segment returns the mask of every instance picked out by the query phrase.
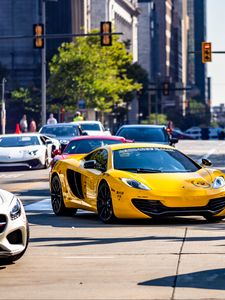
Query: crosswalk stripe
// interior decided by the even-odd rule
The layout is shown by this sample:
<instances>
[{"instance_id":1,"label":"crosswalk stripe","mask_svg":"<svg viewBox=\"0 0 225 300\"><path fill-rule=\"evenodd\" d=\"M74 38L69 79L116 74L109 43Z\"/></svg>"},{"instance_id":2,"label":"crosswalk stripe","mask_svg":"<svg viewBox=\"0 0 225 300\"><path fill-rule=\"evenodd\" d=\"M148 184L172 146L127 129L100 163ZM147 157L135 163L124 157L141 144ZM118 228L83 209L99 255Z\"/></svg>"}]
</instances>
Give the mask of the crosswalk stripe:
<instances>
[{"instance_id":1,"label":"crosswalk stripe","mask_svg":"<svg viewBox=\"0 0 225 300\"><path fill-rule=\"evenodd\" d=\"M51 210L52 212L51 199L49 198L47 199L30 204L26 205L25 206L25 211L47 211Z\"/></svg>"}]
</instances>

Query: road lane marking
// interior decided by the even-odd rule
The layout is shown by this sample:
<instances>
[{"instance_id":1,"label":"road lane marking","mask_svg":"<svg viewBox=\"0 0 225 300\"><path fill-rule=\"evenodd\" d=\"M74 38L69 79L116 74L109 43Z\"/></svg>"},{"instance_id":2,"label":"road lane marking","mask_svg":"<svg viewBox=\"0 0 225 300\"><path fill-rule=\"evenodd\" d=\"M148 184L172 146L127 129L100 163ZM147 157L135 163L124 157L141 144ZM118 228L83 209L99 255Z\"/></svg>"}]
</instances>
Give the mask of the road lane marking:
<instances>
[{"instance_id":1,"label":"road lane marking","mask_svg":"<svg viewBox=\"0 0 225 300\"><path fill-rule=\"evenodd\" d=\"M5 175L7 174L2 174L1 173L0 178L17 178L23 176L25 175L23 174L11 174Z\"/></svg>"},{"instance_id":2,"label":"road lane marking","mask_svg":"<svg viewBox=\"0 0 225 300\"><path fill-rule=\"evenodd\" d=\"M198 160L198 163L201 164L202 163L202 159L208 159L212 154L216 152L217 149L213 148L215 149L212 149L209 151Z\"/></svg>"},{"instance_id":3,"label":"road lane marking","mask_svg":"<svg viewBox=\"0 0 225 300\"><path fill-rule=\"evenodd\" d=\"M65 259L115 259L115 256L67 256L65 257L63 258Z\"/></svg>"}]
</instances>

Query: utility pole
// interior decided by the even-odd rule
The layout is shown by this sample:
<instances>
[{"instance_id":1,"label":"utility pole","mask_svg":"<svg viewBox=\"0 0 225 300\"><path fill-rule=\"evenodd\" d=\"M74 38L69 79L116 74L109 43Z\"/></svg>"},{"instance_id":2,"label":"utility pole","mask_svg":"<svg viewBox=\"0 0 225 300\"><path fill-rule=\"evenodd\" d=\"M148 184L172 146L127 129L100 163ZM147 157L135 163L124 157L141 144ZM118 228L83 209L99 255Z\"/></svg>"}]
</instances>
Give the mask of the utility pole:
<instances>
[{"instance_id":1,"label":"utility pole","mask_svg":"<svg viewBox=\"0 0 225 300\"><path fill-rule=\"evenodd\" d=\"M6 80L4 77L2 80L2 102L1 117L2 133L3 134L5 134L6 118L5 100L5 86Z\"/></svg>"},{"instance_id":2,"label":"utility pole","mask_svg":"<svg viewBox=\"0 0 225 300\"><path fill-rule=\"evenodd\" d=\"M42 126L46 124L46 38L44 38L44 45L41 51L41 74L42 72L41 81L41 89L42 109L41 113L42 119ZM46 33L46 1L44 0L42 0L42 24L44 25L44 29Z\"/></svg>"}]
</instances>

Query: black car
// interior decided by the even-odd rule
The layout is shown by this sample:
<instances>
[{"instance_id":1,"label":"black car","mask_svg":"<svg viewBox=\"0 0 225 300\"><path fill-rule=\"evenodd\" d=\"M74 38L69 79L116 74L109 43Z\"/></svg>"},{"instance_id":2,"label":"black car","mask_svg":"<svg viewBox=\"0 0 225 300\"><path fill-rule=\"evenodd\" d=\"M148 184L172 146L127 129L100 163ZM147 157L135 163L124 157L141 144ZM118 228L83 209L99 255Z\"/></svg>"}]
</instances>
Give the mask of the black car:
<instances>
[{"instance_id":1,"label":"black car","mask_svg":"<svg viewBox=\"0 0 225 300\"><path fill-rule=\"evenodd\" d=\"M116 133L117 136L122 136L127 139L133 140L136 142L149 142L173 145L178 142L178 138L173 138L169 133L166 128L166 126L160 125L145 125L137 124L135 125L124 125L120 127Z\"/></svg>"},{"instance_id":2,"label":"black car","mask_svg":"<svg viewBox=\"0 0 225 300\"><path fill-rule=\"evenodd\" d=\"M59 141L61 145L61 150L63 150L70 140L78 136L87 135L87 134L83 132L80 126L81 125L69 123L58 123L56 124L48 124L43 126L39 131L41 133L59 140Z\"/></svg>"}]
</instances>

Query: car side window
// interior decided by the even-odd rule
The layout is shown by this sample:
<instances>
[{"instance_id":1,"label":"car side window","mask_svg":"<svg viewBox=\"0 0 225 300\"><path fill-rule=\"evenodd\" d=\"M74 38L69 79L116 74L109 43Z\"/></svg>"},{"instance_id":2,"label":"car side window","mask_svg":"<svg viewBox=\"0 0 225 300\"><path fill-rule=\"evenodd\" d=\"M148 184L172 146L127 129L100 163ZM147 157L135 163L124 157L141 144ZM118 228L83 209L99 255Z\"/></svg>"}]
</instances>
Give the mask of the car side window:
<instances>
[{"instance_id":1,"label":"car side window","mask_svg":"<svg viewBox=\"0 0 225 300\"><path fill-rule=\"evenodd\" d=\"M105 172L107 170L108 154L107 150L103 149L101 149L87 156L85 160L95 160L96 162L96 164L95 169L99 170L103 172Z\"/></svg>"}]
</instances>

